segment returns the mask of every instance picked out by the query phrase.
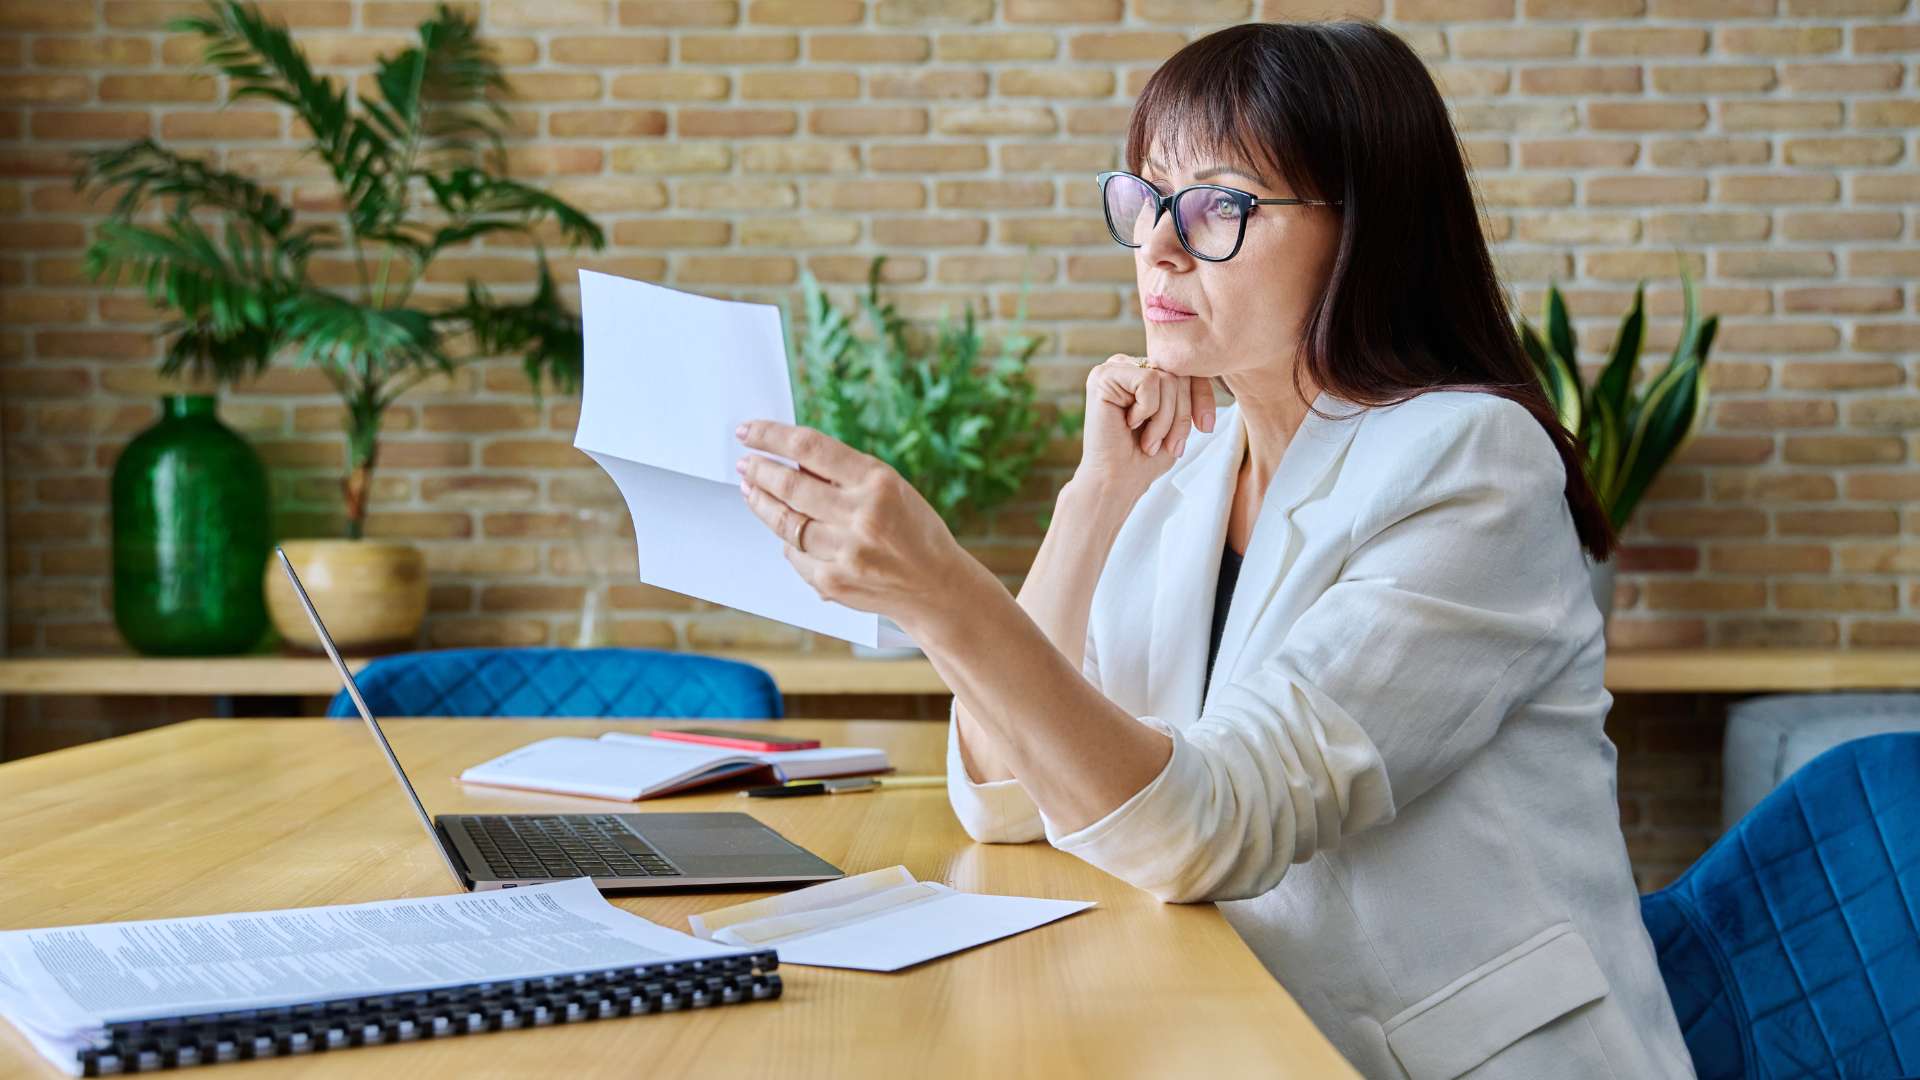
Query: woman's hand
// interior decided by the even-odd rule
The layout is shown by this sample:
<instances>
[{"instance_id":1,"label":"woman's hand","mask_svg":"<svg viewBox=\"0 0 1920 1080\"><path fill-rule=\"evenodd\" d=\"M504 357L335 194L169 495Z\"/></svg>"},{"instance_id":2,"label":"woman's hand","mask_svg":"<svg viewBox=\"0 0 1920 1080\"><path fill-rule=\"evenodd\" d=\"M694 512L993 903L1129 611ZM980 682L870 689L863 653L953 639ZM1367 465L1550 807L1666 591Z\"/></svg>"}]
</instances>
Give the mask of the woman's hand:
<instances>
[{"instance_id":1,"label":"woman's hand","mask_svg":"<svg viewBox=\"0 0 1920 1080\"><path fill-rule=\"evenodd\" d=\"M1211 433L1215 417L1215 399L1210 379L1174 375L1141 365L1141 359L1118 353L1090 371L1087 383L1083 451L1078 475L1120 483L1123 488L1142 490L1171 467L1184 451L1193 427Z\"/></svg>"},{"instance_id":2,"label":"woman's hand","mask_svg":"<svg viewBox=\"0 0 1920 1080\"><path fill-rule=\"evenodd\" d=\"M892 618L903 627L951 586L966 582L981 565L966 553L931 506L889 465L816 430L763 419L742 424L735 434L744 445L795 461L799 469L753 454L736 462L749 508L785 543L785 556L822 598Z\"/></svg>"}]
</instances>

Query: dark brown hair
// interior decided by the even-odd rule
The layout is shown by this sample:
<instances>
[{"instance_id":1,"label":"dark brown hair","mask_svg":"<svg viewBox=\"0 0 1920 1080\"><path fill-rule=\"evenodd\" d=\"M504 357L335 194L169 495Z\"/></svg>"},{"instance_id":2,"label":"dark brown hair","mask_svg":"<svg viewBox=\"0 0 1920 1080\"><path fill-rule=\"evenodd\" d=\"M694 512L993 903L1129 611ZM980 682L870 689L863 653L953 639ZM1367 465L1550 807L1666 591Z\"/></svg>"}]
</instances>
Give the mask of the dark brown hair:
<instances>
[{"instance_id":1,"label":"dark brown hair","mask_svg":"<svg viewBox=\"0 0 1920 1080\"><path fill-rule=\"evenodd\" d=\"M1505 296L1489 256L1461 146L1438 90L1420 59L1400 38L1374 23L1358 20L1320 23L1252 23L1219 30L1185 46L1152 75L1134 107L1125 147L1127 167L1137 173L1157 134L1170 155L1186 159L1193 151L1233 152L1246 164L1276 167L1298 197L1339 200L1340 236L1327 283L1308 319L1295 385L1305 372L1332 395L1364 406L1389 406L1433 390L1472 390L1504 397L1525 407L1545 429L1565 464L1565 493L1580 543L1598 561L1616 546L1612 527L1589 482L1578 443L1562 426L1518 342Z\"/></svg>"}]
</instances>

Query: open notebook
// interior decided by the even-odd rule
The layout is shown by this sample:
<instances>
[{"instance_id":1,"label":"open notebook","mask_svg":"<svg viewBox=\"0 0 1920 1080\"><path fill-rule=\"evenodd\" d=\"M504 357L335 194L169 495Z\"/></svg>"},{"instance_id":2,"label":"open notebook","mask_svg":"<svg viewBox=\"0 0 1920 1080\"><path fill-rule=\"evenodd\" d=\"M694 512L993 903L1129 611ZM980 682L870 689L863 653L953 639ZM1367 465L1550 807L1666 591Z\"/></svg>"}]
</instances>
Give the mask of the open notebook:
<instances>
[{"instance_id":1,"label":"open notebook","mask_svg":"<svg viewBox=\"0 0 1920 1080\"><path fill-rule=\"evenodd\" d=\"M776 952L697 940L611 906L587 878L515 890L274 911L0 932L0 1011L47 1060L71 1073L92 1076L253 1059L771 999L781 994Z\"/></svg>"},{"instance_id":2,"label":"open notebook","mask_svg":"<svg viewBox=\"0 0 1920 1080\"><path fill-rule=\"evenodd\" d=\"M829 747L808 750L759 752L690 744L612 731L594 739L561 736L540 740L464 770L457 778L466 783L626 801L655 797L727 779L745 779L760 773L777 781L872 774L890 769L884 749Z\"/></svg>"}]
</instances>

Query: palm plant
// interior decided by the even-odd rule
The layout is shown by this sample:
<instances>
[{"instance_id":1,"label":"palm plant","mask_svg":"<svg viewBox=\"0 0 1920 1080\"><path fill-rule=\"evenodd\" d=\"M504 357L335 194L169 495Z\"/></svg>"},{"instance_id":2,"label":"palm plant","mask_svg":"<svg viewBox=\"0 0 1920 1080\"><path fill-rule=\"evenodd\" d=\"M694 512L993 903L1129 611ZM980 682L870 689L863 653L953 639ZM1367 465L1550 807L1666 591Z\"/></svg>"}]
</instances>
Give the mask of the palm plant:
<instances>
[{"instance_id":1,"label":"palm plant","mask_svg":"<svg viewBox=\"0 0 1920 1080\"><path fill-rule=\"evenodd\" d=\"M289 108L310 135L306 149L323 163L337 189L339 214L304 215L264 185L145 140L85 155L75 186L118 197L85 258L96 280L136 279L150 301L173 315L162 371L228 383L256 374L283 352L324 372L345 403L350 467L343 481L348 537L362 536L381 419L394 399L421 381L482 356L519 352L536 390L549 381L566 392L578 385L581 361L580 321L561 304L539 239L550 229L569 245L603 246L603 232L588 216L554 196L506 176L502 140L507 118L496 101L507 89L502 72L468 16L444 5L418 27L418 42L377 62L371 92L356 96L338 81L315 73L285 27L242 0L210 0L207 14L174 20L168 29L200 35L204 63L227 76L231 100L264 99ZM524 300L502 301L471 280L457 301L426 301L414 291L437 255L498 232L533 239L534 289ZM353 285L336 290L317 272L345 259Z\"/></svg>"},{"instance_id":2,"label":"palm plant","mask_svg":"<svg viewBox=\"0 0 1920 1080\"><path fill-rule=\"evenodd\" d=\"M1544 334L1522 317L1519 329L1521 343L1541 379L1564 427L1576 436L1586 454L1590 480L1616 530L1623 528L1659 470L1689 441L1699 426L1707 395L1706 360L1717 330L1718 316L1699 317L1694 283L1682 268L1683 320L1678 340L1665 368L1641 385L1637 377L1645 328L1644 281L1637 285L1631 307L1622 320L1607 359L1591 386L1583 385L1574 330L1558 285L1550 286L1546 301Z\"/></svg>"}]
</instances>

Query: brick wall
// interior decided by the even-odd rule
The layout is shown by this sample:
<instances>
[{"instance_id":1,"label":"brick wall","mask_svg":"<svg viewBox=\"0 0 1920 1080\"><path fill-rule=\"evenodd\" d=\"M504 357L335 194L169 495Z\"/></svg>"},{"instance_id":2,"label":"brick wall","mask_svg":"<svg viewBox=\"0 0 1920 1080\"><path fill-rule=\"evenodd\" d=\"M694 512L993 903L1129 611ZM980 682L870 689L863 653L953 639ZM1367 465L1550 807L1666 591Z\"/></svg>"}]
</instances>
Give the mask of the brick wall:
<instances>
[{"instance_id":1,"label":"brick wall","mask_svg":"<svg viewBox=\"0 0 1920 1080\"><path fill-rule=\"evenodd\" d=\"M1130 100L1161 58L1220 24L1346 12L1383 18L1433 62L1477 170L1499 262L1528 311L1551 279L1564 281L1586 344L1604 345L1639 276L1651 276L1652 345L1670 345L1678 303L1675 252L1683 253L1723 318L1707 432L1661 482L1629 532L1614 632L1616 644L1920 645L1920 179L1916 67L1920 28L1907 0L953 0L483 0L477 7L517 86L515 168L594 211L612 238L596 267L735 299L794 298L803 265L849 298L872 253L885 251L903 309L924 316L962 304L1010 315L1023 268L1032 270L1046 387L1071 395L1089 362L1143 347L1129 254L1110 243L1094 206L1093 172L1114 165ZM192 75L193 44L158 28L195 4L148 0L0 0L0 385L4 398L8 648L18 654L116 649L106 583L106 475L121 445L155 416L155 317L132 292L107 293L84 280L79 255L98 217L69 191L70 151L146 134L274 179L305 203L325 191L280 112L252 106L218 112L216 82ZM568 447L576 410L564 399L535 404L511 362L420 388L392 412L371 531L419 541L435 573L428 644L566 642L582 591L564 515L612 494L604 478ZM225 398L223 412L272 462L283 535L326 534L338 525L339 409L315 374L282 369ZM1702 829L1683 820L1711 795L1717 719L1663 726L1676 705L1616 717L1635 855L1663 866L1698 848ZM617 591L621 641L644 645L836 648L775 625L631 585ZM274 5L324 68L360 74L427 12L428 4L385 0L288 0ZM1036 517L1075 456L1064 446L1021 503L968 540L1011 581L1037 546ZM520 250L500 245L443 262L442 290L468 272L506 289L525 276ZM83 728L114 708L72 700L32 715Z\"/></svg>"}]
</instances>

